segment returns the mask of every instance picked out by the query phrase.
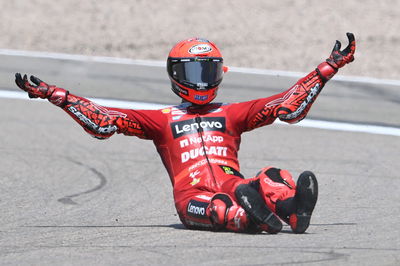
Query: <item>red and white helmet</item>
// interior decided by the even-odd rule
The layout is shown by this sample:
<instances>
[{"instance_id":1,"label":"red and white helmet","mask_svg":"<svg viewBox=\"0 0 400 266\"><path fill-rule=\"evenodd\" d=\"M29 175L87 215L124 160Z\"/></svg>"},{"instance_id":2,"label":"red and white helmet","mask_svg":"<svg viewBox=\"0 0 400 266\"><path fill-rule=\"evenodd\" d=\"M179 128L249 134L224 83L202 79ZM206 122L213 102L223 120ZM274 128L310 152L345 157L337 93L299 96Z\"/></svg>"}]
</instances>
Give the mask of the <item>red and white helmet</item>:
<instances>
[{"instance_id":1,"label":"red and white helmet","mask_svg":"<svg viewBox=\"0 0 400 266\"><path fill-rule=\"evenodd\" d=\"M217 93L218 87L222 80L223 73L227 68L223 66L223 59L221 53L214 43L204 39L198 38L192 38L178 43L170 50L167 62L167 71L172 85L172 89L178 96L187 101L197 105L203 105L209 103L216 97Z\"/></svg>"}]
</instances>

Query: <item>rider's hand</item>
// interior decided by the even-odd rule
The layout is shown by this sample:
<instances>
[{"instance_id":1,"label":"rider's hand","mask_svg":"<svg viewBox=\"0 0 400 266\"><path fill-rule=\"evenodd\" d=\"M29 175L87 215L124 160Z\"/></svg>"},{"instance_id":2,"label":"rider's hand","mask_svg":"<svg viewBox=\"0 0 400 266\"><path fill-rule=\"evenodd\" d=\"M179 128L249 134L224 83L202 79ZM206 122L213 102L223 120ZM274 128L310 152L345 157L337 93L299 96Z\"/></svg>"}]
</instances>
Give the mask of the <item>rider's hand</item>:
<instances>
[{"instance_id":1,"label":"rider's hand","mask_svg":"<svg viewBox=\"0 0 400 266\"><path fill-rule=\"evenodd\" d=\"M57 87L53 85L49 85L38 78L34 76L30 76L30 79L33 84L28 81L27 74L22 78L21 73L15 73L15 81L18 87L27 92L30 98L38 98L47 99L55 105L60 107L64 107L67 101L67 97L69 93L67 90Z\"/></svg>"},{"instance_id":2,"label":"rider's hand","mask_svg":"<svg viewBox=\"0 0 400 266\"><path fill-rule=\"evenodd\" d=\"M31 84L28 80L27 75L26 75L22 78L21 74L16 72L15 77L15 81L18 87L27 92L30 98L41 98L45 99L50 97L53 93L56 87L51 85L49 85L44 82L38 78L34 76L30 76L30 79L33 84Z\"/></svg>"},{"instance_id":3,"label":"rider's hand","mask_svg":"<svg viewBox=\"0 0 400 266\"><path fill-rule=\"evenodd\" d=\"M340 68L354 60L354 55L356 47L355 39L353 34L351 33L346 33L347 37L348 37L349 43L347 47L344 50L340 51L341 46L341 42L337 40L330 56L326 61L329 65L336 69Z\"/></svg>"}]
</instances>

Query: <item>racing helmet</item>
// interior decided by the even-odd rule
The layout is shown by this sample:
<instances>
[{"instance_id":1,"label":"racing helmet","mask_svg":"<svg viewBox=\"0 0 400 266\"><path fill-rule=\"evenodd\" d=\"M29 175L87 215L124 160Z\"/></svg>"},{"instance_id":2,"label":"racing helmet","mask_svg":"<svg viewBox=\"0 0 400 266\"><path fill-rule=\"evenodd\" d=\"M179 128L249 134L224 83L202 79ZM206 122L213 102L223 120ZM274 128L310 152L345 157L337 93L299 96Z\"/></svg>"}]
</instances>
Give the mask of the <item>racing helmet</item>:
<instances>
[{"instance_id":1,"label":"racing helmet","mask_svg":"<svg viewBox=\"0 0 400 266\"><path fill-rule=\"evenodd\" d=\"M226 72L227 68L223 66L223 59L221 53L214 43L204 39L198 38L191 38L177 43L170 51L167 62L167 70L171 83L173 92L186 101L198 105L203 105L209 103L216 97L217 93L218 87L222 80L223 72Z\"/></svg>"}]
</instances>

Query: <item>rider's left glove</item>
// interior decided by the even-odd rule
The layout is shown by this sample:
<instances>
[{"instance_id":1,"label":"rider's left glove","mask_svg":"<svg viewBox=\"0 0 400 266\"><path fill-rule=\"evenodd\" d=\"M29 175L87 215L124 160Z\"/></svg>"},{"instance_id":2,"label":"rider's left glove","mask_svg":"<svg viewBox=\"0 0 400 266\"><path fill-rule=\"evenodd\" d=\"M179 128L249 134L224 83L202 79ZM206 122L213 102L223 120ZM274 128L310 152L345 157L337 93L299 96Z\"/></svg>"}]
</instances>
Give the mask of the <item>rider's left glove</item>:
<instances>
[{"instance_id":1,"label":"rider's left glove","mask_svg":"<svg viewBox=\"0 0 400 266\"><path fill-rule=\"evenodd\" d=\"M340 50L341 46L341 42L337 40L331 53L331 54L327 60L326 58L326 62L330 65L336 69L343 67L344 65L354 61L354 55L356 47L356 43L355 41L354 34L352 33L346 33L349 43L347 47L343 50L342 51Z\"/></svg>"}]
</instances>

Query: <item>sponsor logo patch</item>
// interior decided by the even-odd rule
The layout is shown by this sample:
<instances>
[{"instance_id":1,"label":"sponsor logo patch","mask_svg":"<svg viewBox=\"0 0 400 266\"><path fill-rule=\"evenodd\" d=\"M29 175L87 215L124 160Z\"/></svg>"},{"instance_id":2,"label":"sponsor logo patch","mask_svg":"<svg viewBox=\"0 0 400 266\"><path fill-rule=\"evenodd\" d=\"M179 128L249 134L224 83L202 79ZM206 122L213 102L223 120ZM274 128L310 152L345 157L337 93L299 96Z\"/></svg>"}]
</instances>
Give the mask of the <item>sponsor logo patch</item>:
<instances>
[{"instance_id":1,"label":"sponsor logo patch","mask_svg":"<svg viewBox=\"0 0 400 266\"><path fill-rule=\"evenodd\" d=\"M191 181L193 182L189 182L191 183L189 184L193 186L199 183L201 179L202 178L195 178Z\"/></svg>"},{"instance_id":2,"label":"sponsor logo patch","mask_svg":"<svg viewBox=\"0 0 400 266\"><path fill-rule=\"evenodd\" d=\"M210 197L206 195L198 195L195 197L200 199L207 200L211 200L212 197Z\"/></svg>"},{"instance_id":3,"label":"sponsor logo patch","mask_svg":"<svg viewBox=\"0 0 400 266\"><path fill-rule=\"evenodd\" d=\"M229 175L233 175L241 178L245 178L244 177L240 172L233 168L228 166L223 165L219 165L219 166L225 173Z\"/></svg>"},{"instance_id":4,"label":"sponsor logo patch","mask_svg":"<svg viewBox=\"0 0 400 266\"><path fill-rule=\"evenodd\" d=\"M187 90L182 88L176 84L174 83L173 82L172 88L174 92L179 94L180 93L184 94L185 95L189 95L189 94Z\"/></svg>"},{"instance_id":5,"label":"sponsor logo patch","mask_svg":"<svg viewBox=\"0 0 400 266\"><path fill-rule=\"evenodd\" d=\"M207 44L198 44L193 46L187 51L191 54L203 54L211 52L212 50L211 46Z\"/></svg>"},{"instance_id":6,"label":"sponsor logo patch","mask_svg":"<svg viewBox=\"0 0 400 266\"><path fill-rule=\"evenodd\" d=\"M194 96L195 100L204 101L206 101L208 99L208 95L196 95Z\"/></svg>"},{"instance_id":7,"label":"sponsor logo patch","mask_svg":"<svg viewBox=\"0 0 400 266\"><path fill-rule=\"evenodd\" d=\"M204 146L206 147L192 149L192 150L184 152L181 155L181 162L184 163L188 161L190 160L188 159L195 159L200 156L209 155L214 156L221 156L226 157L227 155L227 147L219 146Z\"/></svg>"},{"instance_id":8,"label":"sponsor logo patch","mask_svg":"<svg viewBox=\"0 0 400 266\"><path fill-rule=\"evenodd\" d=\"M228 174L233 175L235 173L231 170L233 169L227 166L221 166L221 167L224 171L227 175Z\"/></svg>"},{"instance_id":9,"label":"sponsor logo patch","mask_svg":"<svg viewBox=\"0 0 400 266\"><path fill-rule=\"evenodd\" d=\"M297 109L293 112L285 115L281 115L280 118L282 118L288 120L294 119L301 115L301 114L306 108L308 104L311 104L315 97L319 94L320 90L320 84L318 83L313 87L312 87L306 98Z\"/></svg>"},{"instance_id":10,"label":"sponsor logo patch","mask_svg":"<svg viewBox=\"0 0 400 266\"><path fill-rule=\"evenodd\" d=\"M227 162L223 160L214 158L210 158L207 160L208 159L203 159L199 161L198 161L194 164L189 167L188 170L191 171L208 163L209 162L213 164L227 164Z\"/></svg>"},{"instance_id":11,"label":"sponsor logo patch","mask_svg":"<svg viewBox=\"0 0 400 266\"><path fill-rule=\"evenodd\" d=\"M110 134L118 130L117 126L113 125L109 125L102 127L101 127L94 122L89 118L79 111L79 110L72 106L68 107L68 110L74 115L82 122L88 127L97 133L102 134Z\"/></svg>"},{"instance_id":12,"label":"sponsor logo patch","mask_svg":"<svg viewBox=\"0 0 400 266\"><path fill-rule=\"evenodd\" d=\"M225 117L202 117L200 122L195 121L195 119L191 119L182 121L174 122L170 124L171 126L172 132L175 139L181 137L185 135L193 134L199 132L199 130L208 131L213 131L226 132L226 124Z\"/></svg>"},{"instance_id":13,"label":"sponsor logo patch","mask_svg":"<svg viewBox=\"0 0 400 266\"><path fill-rule=\"evenodd\" d=\"M191 172L189 176L192 178L192 182L189 183L193 186L199 183L201 179L202 178L196 178L196 176L200 174L200 171L196 170L195 172Z\"/></svg>"},{"instance_id":14,"label":"sponsor logo patch","mask_svg":"<svg viewBox=\"0 0 400 266\"><path fill-rule=\"evenodd\" d=\"M267 177L263 179L263 182L272 187L283 187L286 186L282 183L275 182L269 178Z\"/></svg>"},{"instance_id":15,"label":"sponsor logo patch","mask_svg":"<svg viewBox=\"0 0 400 266\"><path fill-rule=\"evenodd\" d=\"M202 202L194 200L190 200L187 207L187 212L188 216L190 216L202 219L208 219L208 217L206 215L206 209L208 205L208 202Z\"/></svg>"},{"instance_id":16,"label":"sponsor logo patch","mask_svg":"<svg viewBox=\"0 0 400 266\"><path fill-rule=\"evenodd\" d=\"M195 144L201 144L204 140L204 142L221 143L223 142L224 138L221 136L208 135L204 135L201 137L194 137L194 136L187 139L183 139L179 142L181 148L187 147L187 146Z\"/></svg>"}]
</instances>

